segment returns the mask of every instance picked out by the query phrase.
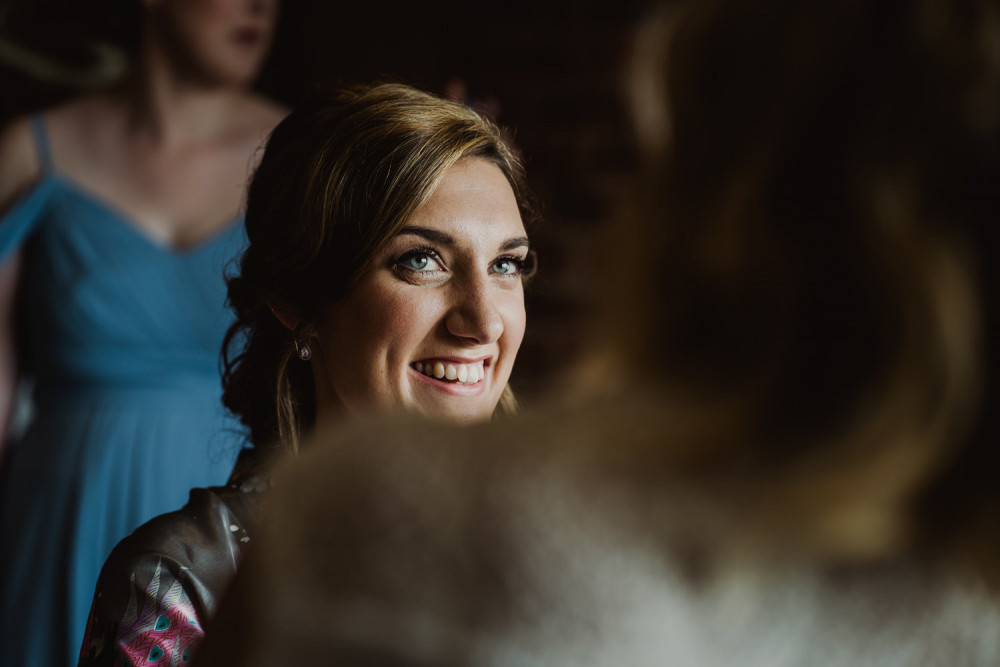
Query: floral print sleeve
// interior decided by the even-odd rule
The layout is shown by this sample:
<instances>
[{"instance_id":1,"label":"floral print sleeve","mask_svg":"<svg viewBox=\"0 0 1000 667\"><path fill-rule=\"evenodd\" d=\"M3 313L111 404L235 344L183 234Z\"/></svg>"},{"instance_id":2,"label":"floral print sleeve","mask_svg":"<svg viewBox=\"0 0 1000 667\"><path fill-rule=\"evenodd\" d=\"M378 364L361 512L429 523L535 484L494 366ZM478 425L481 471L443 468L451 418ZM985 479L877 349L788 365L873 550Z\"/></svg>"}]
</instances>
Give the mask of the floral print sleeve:
<instances>
[{"instance_id":1,"label":"floral print sleeve","mask_svg":"<svg viewBox=\"0 0 1000 667\"><path fill-rule=\"evenodd\" d=\"M186 568L180 567L175 577L164 570L162 559L158 559L151 578L143 585L134 572L130 575L128 603L118 622L109 624L105 618L108 605L103 604L103 592L99 592L88 620L86 634L81 653L81 665L104 665L140 667L146 665L182 665L189 662L193 651L204 635L201 619L184 584Z\"/></svg>"},{"instance_id":2,"label":"floral print sleeve","mask_svg":"<svg viewBox=\"0 0 1000 667\"><path fill-rule=\"evenodd\" d=\"M142 526L117 546L105 564L99 578L80 653L79 667L138 667L149 665L160 667L185 665L190 661L204 635L204 625L215 611L218 601L235 574L255 525L262 493L242 485L193 490L188 504L180 510L157 517Z\"/></svg>"}]
</instances>

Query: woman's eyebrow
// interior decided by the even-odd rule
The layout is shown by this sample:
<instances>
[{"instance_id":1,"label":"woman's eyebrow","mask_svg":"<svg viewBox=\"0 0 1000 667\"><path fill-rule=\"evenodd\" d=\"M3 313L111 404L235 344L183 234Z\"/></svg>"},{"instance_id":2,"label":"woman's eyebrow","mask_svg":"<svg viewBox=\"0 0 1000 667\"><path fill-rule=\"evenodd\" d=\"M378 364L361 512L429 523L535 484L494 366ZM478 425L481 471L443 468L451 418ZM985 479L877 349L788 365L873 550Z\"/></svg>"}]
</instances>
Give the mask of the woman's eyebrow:
<instances>
[{"instance_id":1,"label":"woman's eyebrow","mask_svg":"<svg viewBox=\"0 0 1000 667\"><path fill-rule=\"evenodd\" d=\"M524 247L530 247L529 238L522 236L512 238L504 242L499 248L503 251L507 251Z\"/></svg>"},{"instance_id":2,"label":"woman's eyebrow","mask_svg":"<svg viewBox=\"0 0 1000 667\"><path fill-rule=\"evenodd\" d=\"M456 245L456 241L453 236L445 232L438 230L429 228L414 226L408 226L400 229L399 234L409 234L422 237L433 243L444 246L452 246ZM511 238L505 241L499 246L501 251L507 251L519 248L530 246L529 239L524 236L520 236Z\"/></svg>"},{"instance_id":3,"label":"woman's eyebrow","mask_svg":"<svg viewBox=\"0 0 1000 667\"><path fill-rule=\"evenodd\" d=\"M455 239L448 233L433 229L413 226L408 226L403 228L399 232L400 235L405 234L410 234L419 236L439 245L451 246L455 245Z\"/></svg>"}]
</instances>

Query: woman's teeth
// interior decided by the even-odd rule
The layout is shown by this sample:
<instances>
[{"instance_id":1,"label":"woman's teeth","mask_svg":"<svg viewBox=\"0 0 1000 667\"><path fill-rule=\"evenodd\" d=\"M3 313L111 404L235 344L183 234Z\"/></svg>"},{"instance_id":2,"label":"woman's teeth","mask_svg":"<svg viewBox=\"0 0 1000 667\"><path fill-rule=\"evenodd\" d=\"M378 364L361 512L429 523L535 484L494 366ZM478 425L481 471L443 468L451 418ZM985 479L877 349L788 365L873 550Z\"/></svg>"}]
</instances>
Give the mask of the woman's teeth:
<instances>
[{"instance_id":1,"label":"woman's teeth","mask_svg":"<svg viewBox=\"0 0 1000 667\"><path fill-rule=\"evenodd\" d=\"M464 384L475 384L481 381L485 375L482 361L471 364L463 364L447 363L439 361L430 361L426 362L415 362L412 366L416 371L433 378Z\"/></svg>"}]
</instances>

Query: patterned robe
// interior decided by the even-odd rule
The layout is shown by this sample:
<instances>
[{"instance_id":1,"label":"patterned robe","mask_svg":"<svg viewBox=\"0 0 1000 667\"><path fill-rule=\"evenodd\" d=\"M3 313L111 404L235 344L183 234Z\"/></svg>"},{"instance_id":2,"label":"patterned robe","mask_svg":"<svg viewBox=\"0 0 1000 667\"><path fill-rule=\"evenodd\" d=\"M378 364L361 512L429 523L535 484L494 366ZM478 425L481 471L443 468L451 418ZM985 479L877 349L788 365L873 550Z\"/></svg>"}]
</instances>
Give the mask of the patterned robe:
<instances>
[{"instance_id":1,"label":"patterned robe","mask_svg":"<svg viewBox=\"0 0 1000 667\"><path fill-rule=\"evenodd\" d=\"M204 634L204 624L213 614L226 587L235 574L256 526L261 503L270 484L266 466L243 465L250 457L244 456L236 468L250 471L236 473L228 486L192 489L188 503L181 509L152 519L118 544L103 567L88 620L79 663L81 667L106 667L154 665L160 667L186 665Z\"/></svg>"}]
</instances>

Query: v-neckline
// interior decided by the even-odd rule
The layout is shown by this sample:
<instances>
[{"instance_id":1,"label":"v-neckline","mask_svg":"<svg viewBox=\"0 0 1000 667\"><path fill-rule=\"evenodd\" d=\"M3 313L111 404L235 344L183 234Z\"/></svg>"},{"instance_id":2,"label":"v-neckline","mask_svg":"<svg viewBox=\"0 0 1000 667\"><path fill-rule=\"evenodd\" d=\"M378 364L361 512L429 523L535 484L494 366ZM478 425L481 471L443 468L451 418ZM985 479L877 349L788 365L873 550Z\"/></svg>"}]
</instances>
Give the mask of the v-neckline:
<instances>
[{"instance_id":1,"label":"v-neckline","mask_svg":"<svg viewBox=\"0 0 1000 667\"><path fill-rule=\"evenodd\" d=\"M56 172L48 172L45 177L58 184L78 199L106 214L110 219L145 245L163 254L180 258L195 255L228 237L238 228L243 216L240 212L226 223L194 244L181 247L171 245L160 241L151 235L135 222L134 218L109 199L72 179Z\"/></svg>"}]
</instances>

